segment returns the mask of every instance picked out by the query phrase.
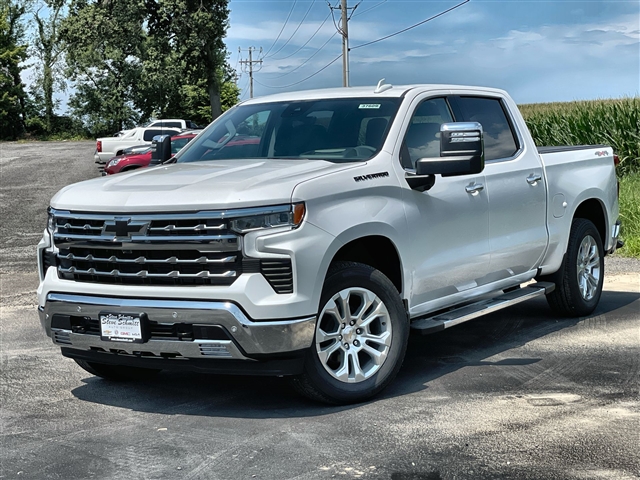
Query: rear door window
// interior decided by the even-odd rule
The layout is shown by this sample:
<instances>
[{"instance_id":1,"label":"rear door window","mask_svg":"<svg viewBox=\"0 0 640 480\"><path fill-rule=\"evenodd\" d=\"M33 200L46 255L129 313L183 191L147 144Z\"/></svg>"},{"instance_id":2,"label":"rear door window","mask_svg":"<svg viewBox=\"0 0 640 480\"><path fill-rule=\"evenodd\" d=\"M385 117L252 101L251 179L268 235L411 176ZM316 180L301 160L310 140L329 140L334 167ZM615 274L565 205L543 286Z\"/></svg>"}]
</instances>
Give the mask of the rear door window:
<instances>
[{"instance_id":1,"label":"rear door window","mask_svg":"<svg viewBox=\"0 0 640 480\"><path fill-rule=\"evenodd\" d=\"M458 107L463 117L463 121L471 121L480 123L483 127L484 137L485 160L492 160L508 158L514 156L519 149L517 140L510 122L500 99L480 97L468 97L464 96L455 98Z\"/></svg>"}]
</instances>

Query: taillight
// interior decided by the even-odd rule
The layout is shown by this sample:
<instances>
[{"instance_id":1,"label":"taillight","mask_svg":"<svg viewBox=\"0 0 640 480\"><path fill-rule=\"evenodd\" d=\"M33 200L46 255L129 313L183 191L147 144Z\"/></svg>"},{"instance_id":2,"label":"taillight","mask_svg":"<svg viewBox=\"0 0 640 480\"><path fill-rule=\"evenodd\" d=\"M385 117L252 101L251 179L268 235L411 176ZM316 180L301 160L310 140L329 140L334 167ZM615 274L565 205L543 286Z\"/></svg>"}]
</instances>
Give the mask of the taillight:
<instances>
[{"instance_id":1,"label":"taillight","mask_svg":"<svg viewBox=\"0 0 640 480\"><path fill-rule=\"evenodd\" d=\"M620 160L618 155L614 154L613 156L614 166L616 167L620 164Z\"/></svg>"},{"instance_id":2,"label":"taillight","mask_svg":"<svg viewBox=\"0 0 640 480\"><path fill-rule=\"evenodd\" d=\"M97 141L97 145L96 146L97 152L102 152L102 143L101 141Z\"/></svg>"}]
</instances>

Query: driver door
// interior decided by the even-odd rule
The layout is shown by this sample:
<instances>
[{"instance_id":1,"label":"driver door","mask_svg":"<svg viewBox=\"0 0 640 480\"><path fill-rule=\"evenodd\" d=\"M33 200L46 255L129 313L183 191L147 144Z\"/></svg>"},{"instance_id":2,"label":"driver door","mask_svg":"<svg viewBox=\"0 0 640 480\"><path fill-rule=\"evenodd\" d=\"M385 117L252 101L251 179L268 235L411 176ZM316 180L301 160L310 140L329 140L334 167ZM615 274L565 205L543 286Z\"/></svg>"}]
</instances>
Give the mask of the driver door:
<instances>
[{"instance_id":1,"label":"driver door","mask_svg":"<svg viewBox=\"0 0 640 480\"><path fill-rule=\"evenodd\" d=\"M438 175L432 188L423 192L405 188L405 202L412 245L409 261L405 264L411 267L412 287L410 295L410 312L412 316L447 306L472 296L475 288L487 282L486 277L489 271L490 257L488 227L489 222L487 193L485 189L485 175L476 174L448 177ZM400 161L406 172L414 172L417 160L421 158L438 158L440 150L439 132L441 124L455 121L447 99L441 97L423 99L417 103L406 131L400 154Z\"/></svg>"}]
</instances>

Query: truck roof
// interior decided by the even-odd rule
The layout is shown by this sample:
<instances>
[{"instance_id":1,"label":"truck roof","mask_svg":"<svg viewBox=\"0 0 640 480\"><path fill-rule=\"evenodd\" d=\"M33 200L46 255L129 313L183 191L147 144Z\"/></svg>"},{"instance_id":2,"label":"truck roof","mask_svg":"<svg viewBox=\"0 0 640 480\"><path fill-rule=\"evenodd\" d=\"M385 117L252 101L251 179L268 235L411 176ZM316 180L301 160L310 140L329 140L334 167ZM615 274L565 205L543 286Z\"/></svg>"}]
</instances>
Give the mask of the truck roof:
<instances>
[{"instance_id":1,"label":"truck roof","mask_svg":"<svg viewBox=\"0 0 640 480\"><path fill-rule=\"evenodd\" d=\"M247 100L241 103L247 105L258 103L285 101L293 101L317 99L344 98L379 97L384 98L396 98L401 97L406 94L409 90L419 89L420 91L439 90L469 90L477 92L481 91L489 93L497 93L506 95L505 91L493 88L477 86L470 86L447 84L427 84L397 85L383 84L383 91L375 93L377 86L344 87L286 92L268 95Z\"/></svg>"}]
</instances>

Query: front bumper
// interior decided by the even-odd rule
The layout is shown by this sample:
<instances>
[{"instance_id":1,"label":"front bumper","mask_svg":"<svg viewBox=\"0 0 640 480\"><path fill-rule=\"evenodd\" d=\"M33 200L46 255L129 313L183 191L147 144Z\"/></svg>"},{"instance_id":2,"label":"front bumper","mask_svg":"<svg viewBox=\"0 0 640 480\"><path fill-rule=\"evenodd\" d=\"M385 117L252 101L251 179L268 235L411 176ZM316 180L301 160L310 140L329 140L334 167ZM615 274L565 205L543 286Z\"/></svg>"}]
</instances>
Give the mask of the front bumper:
<instances>
[{"instance_id":1,"label":"front bumper","mask_svg":"<svg viewBox=\"0 0 640 480\"><path fill-rule=\"evenodd\" d=\"M116 298L58 293L48 293L44 306L38 308L42 326L55 345L61 346L65 355L74 358L102 358L108 363L145 366L156 365L161 368L185 366L190 369L195 365L210 360L221 360L213 370L225 372L224 362L229 362L229 373L238 373L244 364L249 372L261 370L256 364L275 358L297 357L312 344L315 327L315 316L277 321L254 322L235 304L228 302ZM98 332L89 332L85 327L90 322L96 323L101 311L120 313L144 313L149 322L171 329L173 325L193 327L194 338L158 338L153 336L144 343L129 343L102 341ZM212 331L205 327L213 327L223 333L212 338L195 338L196 332ZM190 368L184 360L194 360Z\"/></svg>"}]
</instances>

